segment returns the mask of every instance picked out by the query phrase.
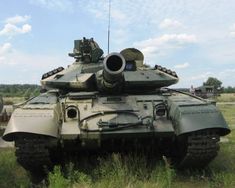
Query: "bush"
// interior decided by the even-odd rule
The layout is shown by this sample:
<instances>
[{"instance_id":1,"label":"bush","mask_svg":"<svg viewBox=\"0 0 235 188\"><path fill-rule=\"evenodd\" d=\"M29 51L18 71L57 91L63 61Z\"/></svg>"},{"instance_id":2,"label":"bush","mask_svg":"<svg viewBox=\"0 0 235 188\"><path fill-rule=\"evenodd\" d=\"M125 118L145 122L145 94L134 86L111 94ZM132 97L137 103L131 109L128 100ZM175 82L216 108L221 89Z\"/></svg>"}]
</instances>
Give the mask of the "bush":
<instances>
[{"instance_id":1,"label":"bush","mask_svg":"<svg viewBox=\"0 0 235 188\"><path fill-rule=\"evenodd\" d=\"M53 172L49 174L49 184L51 188L58 187L90 187L101 188L105 187L109 188L132 187L151 187L168 188L172 187L172 185L175 175L175 171L168 164L164 164L162 161L158 162L148 161L144 154L131 154L125 155L117 153L113 153L113 154L100 157L97 158L98 164L93 166L93 169L89 169L90 164L88 162L81 165L83 166L87 166L87 169L77 168L75 164L70 162L67 164L63 170L57 166L55 167Z\"/></svg>"}]
</instances>

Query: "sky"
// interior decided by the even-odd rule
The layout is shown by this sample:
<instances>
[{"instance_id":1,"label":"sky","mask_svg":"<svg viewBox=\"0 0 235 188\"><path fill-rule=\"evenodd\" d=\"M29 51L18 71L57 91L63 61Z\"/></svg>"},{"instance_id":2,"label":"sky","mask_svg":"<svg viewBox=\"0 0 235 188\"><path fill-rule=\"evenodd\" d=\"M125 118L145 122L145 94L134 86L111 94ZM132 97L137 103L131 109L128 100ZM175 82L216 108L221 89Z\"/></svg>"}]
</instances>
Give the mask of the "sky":
<instances>
[{"instance_id":1,"label":"sky","mask_svg":"<svg viewBox=\"0 0 235 188\"><path fill-rule=\"evenodd\" d=\"M110 52L120 52L123 48L134 47L142 51L145 57L144 62L152 66L156 64L166 67L177 72L180 78L179 82L173 87L198 87L210 77L215 77L223 82L223 86L235 86L235 0L131 0L111 0L111 19ZM107 55L107 36L109 0L0 0L0 84L21 84L26 83L35 84L39 84L42 74L60 66L66 67L73 62L73 58L68 57L68 53L73 51L74 39L89 38L94 38Z\"/></svg>"}]
</instances>

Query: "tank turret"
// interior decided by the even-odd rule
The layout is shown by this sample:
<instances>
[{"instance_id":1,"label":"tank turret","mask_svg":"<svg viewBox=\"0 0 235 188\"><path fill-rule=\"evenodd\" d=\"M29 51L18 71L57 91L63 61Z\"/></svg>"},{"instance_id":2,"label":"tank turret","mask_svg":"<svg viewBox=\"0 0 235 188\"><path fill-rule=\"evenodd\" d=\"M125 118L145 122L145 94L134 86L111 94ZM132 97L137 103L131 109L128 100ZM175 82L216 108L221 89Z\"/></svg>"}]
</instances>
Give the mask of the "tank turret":
<instances>
[{"instance_id":1,"label":"tank turret","mask_svg":"<svg viewBox=\"0 0 235 188\"><path fill-rule=\"evenodd\" d=\"M152 68L144 64L144 56L140 50L133 48L126 48L119 53L115 52L108 54L104 59L103 55L103 51L95 41L93 38L89 39L84 38L81 40L75 40L73 52L68 55L74 57L76 62L64 69L63 66L43 74L41 82L43 88L50 89L58 89L65 93L71 91L98 91L104 93L118 93L122 92L135 93L146 91L146 92L168 86L177 83L179 79L175 72L158 65Z\"/></svg>"}]
</instances>

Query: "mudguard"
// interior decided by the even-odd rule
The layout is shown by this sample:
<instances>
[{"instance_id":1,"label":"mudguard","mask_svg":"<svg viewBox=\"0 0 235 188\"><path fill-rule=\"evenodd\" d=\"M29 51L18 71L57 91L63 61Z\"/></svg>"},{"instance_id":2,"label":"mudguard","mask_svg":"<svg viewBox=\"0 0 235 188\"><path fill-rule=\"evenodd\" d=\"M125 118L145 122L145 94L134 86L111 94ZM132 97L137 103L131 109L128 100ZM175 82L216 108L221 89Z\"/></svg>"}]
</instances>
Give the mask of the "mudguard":
<instances>
[{"instance_id":1,"label":"mudguard","mask_svg":"<svg viewBox=\"0 0 235 188\"><path fill-rule=\"evenodd\" d=\"M15 140L15 136L19 135L19 133L29 133L36 134L45 135L57 138L58 137L59 129L58 113L56 113L56 110L52 108L52 109L46 108L48 109L31 109L17 108L13 113L4 133L3 138L6 141L13 141Z\"/></svg>"},{"instance_id":2,"label":"mudguard","mask_svg":"<svg viewBox=\"0 0 235 188\"><path fill-rule=\"evenodd\" d=\"M176 102L172 102L170 105L169 112L169 116L172 120L176 135L179 135L195 131L206 129L216 129L218 130L220 135L222 136L227 134L231 131L230 130L226 122L221 113L217 108L215 105L208 103L204 102L198 103L193 103L195 104L189 103L181 104Z\"/></svg>"}]
</instances>

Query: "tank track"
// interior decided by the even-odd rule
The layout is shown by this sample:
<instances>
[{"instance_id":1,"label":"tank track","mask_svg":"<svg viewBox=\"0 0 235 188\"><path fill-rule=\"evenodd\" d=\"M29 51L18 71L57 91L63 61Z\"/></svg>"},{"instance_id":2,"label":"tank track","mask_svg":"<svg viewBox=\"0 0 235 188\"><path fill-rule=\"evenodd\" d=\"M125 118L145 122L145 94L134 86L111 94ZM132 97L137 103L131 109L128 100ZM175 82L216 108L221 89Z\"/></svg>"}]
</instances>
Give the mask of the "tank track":
<instances>
[{"instance_id":1,"label":"tank track","mask_svg":"<svg viewBox=\"0 0 235 188\"><path fill-rule=\"evenodd\" d=\"M178 163L178 168L202 168L206 166L211 161L216 157L219 150L219 146L218 141L219 143L220 138L218 134L215 130L204 130L202 131L194 132L189 135L186 139L186 146L184 151L184 155L182 156L180 161Z\"/></svg>"},{"instance_id":2,"label":"tank track","mask_svg":"<svg viewBox=\"0 0 235 188\"><path fill-rule=\"evenodd\" d=\"M15 153L17 158L17 162L24 168L32 172L37 171L37 172L47 170L45 169L49 169L52 167L52 163L50 157L49 149L47 147L48 143L48 139L42 136L34 136L30 137L20 137L15 141L16 151Z\"/></svg>"}]
</instances>

